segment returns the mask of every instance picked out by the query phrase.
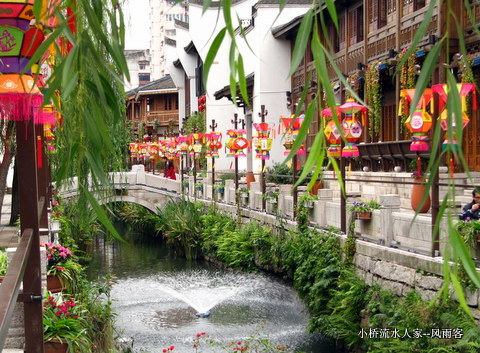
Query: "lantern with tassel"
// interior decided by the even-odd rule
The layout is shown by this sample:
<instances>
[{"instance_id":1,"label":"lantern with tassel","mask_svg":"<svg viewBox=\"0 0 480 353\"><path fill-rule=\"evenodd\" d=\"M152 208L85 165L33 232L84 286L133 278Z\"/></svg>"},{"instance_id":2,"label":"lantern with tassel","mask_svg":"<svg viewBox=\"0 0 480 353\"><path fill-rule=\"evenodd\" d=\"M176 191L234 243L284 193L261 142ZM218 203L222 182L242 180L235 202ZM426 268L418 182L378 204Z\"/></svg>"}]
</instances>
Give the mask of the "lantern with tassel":
<instances>
[{"instance_id":1,"label":"lantern with tassel","mask_svg":"<svg viewBox=\"0 0 480 353\"><path fill-rule=\"evenodd\" d=\"M31 71L24 72L26 65L44 39L43 32L41 26L30 26L30 22L34 19L33 8L34 0L1 0L0 5L0 73L0 115L1 119L16 121L34 119L38 123L40 122L43 97L36 85Z\"/></svg>"},{"instance_id":2,"label":"lantern with tassel","mask_svg":"<svg viewBox=\"0 0 480 353\"><path fill-rule=\"evenodd\" d=\"M297 137L302 124L304 120L304 116L303 114L298 117L294 115L288 118L283 116L280 117L282 127L285 141L283 145L286 149L283 155L289 155L293 146L294 142ZM295 154L298 155L305 155L306 151L303 143Z\"/></svg>"},{"instance_id":3,"label":"lantern with tassel","mask_svg":"<svg viewBox=\"0 0 480 353\"><path fill-rule=\"evenodd\" d=\"M426 88L417 106L414 113L408 117L405 123L406 126L412 134L412 143L410 146L410 151L428 151L429 147L427 142L428 138L427 134L432 125L432 117L427 111L427 106L430 102L432 97L432 89ZM407 89L401 91L401 102L400 107L403 107L405 116L407 113L408 105L412 103L415 95L415 89Z\"/></svg>"},{"instance_id":4,"label":"lantern with tassel","mask_svg":"<svg viewBox=\"0 0 480 353\"><path fill-rule=\"evenodd\" d=\"M195 159L199 159L201 156L201 152L203 144L204 144L205 134L201 133L193 133L188 136L188 143L190 147L190 151L189 155Z\"/></svg>"},{"instance_id":5,"label":"lantern with tassel","mask_svg":"<svg viewBox=\"0 0 480 353\"><path fill-rule=\"evenodd\" d=\"M179 135L181 136L176 137L177 145L177 149L178 153L182 156L186 156L188 152L187 136Z\"/></svg>"},{"instance_id":6,"label":"lantern with tassel","mask_svg":"<svg viewBox=\"0 0 480 353\"><path fill-rule=\"evenodd\" d=\"M222 147L222 143L220 142L222 137L221 133L212 132L208 135L207 140L208 138L208 143L207 145L209 153L209 157L214 158L218 158L219 156L219 151Z\"/></svg>"},{"instance_id":7,"label":"lantern with tassel","mask_svg":"<svg viewBox=\"0 0 480 353\"><path fill-rule=\"evenodd\" d=\"M338 109L339 112L344 113L345 117L342 121L341 126L347 142L345 146L342 151L342 157L359 157L359 152L358 148L355 143L360 139L363 129L362 127L365 123L365 115L367 111L366 107L356 102L352 99L348 99L344 104L339 106ZM362 117L362 124L354 114L361 113Z\"/></svg>"},{"instance_id":8,"label":"lantern with tassel","mask_svg":"<svg viewBox=\"0 0 480 353\"><path fill-rule=\"evenodd\" d=\"M271 132L274 127L274 123L257 123L253 125L257 132L257 136L256 137L253 144L255 147L256 153L256 159L270 160L270 155L269 151L271 150L272 144L272 140L270 137Z\"/></svg>"},{"instance_id":9,"label":"lantern with tassel","mask_svg":"<svg viewBox=\"0 0 480 353\"><path fill-rule=\"evenodd\" d=\"M341 135L339 129L332 118L325 126L324 130L324 134L326 138L330 145L327 151L327 156L337 158L341 157ZM322 111L322 116L327 117L332 117L332 112L331 108L327 108ZM334 108L337 112L338 105ZM337 115L338 117L338 112Z\"/></svg>"},{"instance_id":10,"label":"lantern with tassel","mask_svg":"<svg viewBox=\"0 0 480 353\"><path fill-rule=\"evenodd\" d=\"M462 130L470 122L467 112L467 96L471 94L472 96L472 106L473 110L477 109L475 84L457 84L456 87L461 100L462 112ZM445 84L433 85L431 90L439 95L439 108L440 112L439 119L442 130L447 131L449 123L448 120L448 113L446 108L446 104L448 99L448 93L449 87ZM442 150L453 151L458 151L459 147L456 138L457 131L455 117L452 112L451 122L450 122L452 129L452 139L450 142L447 135L445 136L445 140L442 145Z\"/></svg>"}]
</instances>

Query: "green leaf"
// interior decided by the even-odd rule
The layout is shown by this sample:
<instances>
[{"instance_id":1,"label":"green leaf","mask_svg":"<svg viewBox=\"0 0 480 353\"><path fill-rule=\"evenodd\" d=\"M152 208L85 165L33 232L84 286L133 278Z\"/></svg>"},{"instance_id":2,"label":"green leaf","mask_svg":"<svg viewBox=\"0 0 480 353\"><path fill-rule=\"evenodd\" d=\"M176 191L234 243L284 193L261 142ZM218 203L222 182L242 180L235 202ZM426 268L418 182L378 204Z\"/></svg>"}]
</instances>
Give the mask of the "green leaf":
<instances>
[{"instance_id":1,"label":"green leaf","mask_svg":"<svg viewBox=\"0 0 480 353\"><path fill-rule=\"evenodd\" d=\"M471 319L473 321L475 321L466 301L464 292L462 287L457 277L454 273L451 273L451 277L452 283L457 294L458 300L461 307L465 312Z\"/></svg>"},{"instance_id":2,"label":"green leaf","mask_svg":"<svg viewBox=\"0 0 480 353\"><path fill-rule=\"evenodd\" d=\"M248 98L247 85L242 55L239 55L237 60L238 64L238 71L239 85L240 89L243 99L247 105L251 105Z\"/></svg>"},{"instance_id":3,"label":"green leaf","mask_svg":"<svg viewBox=\"0 0 480 353\"><path fill-rule=\"evenodd\" d=\"M309 9L302 20L296 37L294 49L292 55L291 65L289 75L290 77L294 74L301 62L304 57L307 46L312 28L313 16L313 10Z\"/></svg>"},{"instance_id":4,"label":"green leaf","mask_svg":"<svg viewBox=\"0 0 480 353\"><path fill-rule=\"evenodd\" d=\"M337 12L335 6L335 1L333 0L325 0L328 12L337 31L338 33L338 19Z\"/></svg>"}]
</instances>

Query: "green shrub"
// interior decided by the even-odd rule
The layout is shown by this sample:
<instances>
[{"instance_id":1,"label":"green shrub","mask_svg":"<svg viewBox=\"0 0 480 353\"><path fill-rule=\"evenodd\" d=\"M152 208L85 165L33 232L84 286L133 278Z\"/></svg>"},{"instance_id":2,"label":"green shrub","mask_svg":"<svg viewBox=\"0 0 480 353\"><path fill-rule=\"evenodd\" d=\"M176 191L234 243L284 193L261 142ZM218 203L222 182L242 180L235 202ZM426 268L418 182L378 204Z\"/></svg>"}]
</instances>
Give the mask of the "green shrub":
<instances>
[{"instance_id":1,"label":"green shrub","mask_svg":"<svg viewBox=\"0 0 480 353\"><path fill-rule=\"evenodd\" d=\"M7 256L6 252L2 251L0 251L0 276L5 276L5 275L7 271Z\"/></svg>"}]
</instances>

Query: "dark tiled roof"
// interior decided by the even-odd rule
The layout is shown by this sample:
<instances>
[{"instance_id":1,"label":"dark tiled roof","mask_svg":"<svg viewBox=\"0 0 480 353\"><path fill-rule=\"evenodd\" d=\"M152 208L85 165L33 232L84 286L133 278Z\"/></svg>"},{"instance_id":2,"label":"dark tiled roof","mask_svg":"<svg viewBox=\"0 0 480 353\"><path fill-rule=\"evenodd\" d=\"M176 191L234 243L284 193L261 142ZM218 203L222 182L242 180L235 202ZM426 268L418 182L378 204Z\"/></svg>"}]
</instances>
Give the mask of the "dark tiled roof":
<instances>
[{"instance_id":1,"label":"dark tiled roof","mask_svg":"<svg viewBox=\"0 0 480 353\"><path fill-rule=\"evenodd\" d=\"M190 4L198 5L203 6L203 0L190 0L189 3ZM214 8L219 7L220 3L219 1L212 1L209 7ZM233 0L232 3L232 5L234 5L242 2L246 0Z\"/></svg>"},{"instance_id":2,"label":"dark tiled roof","mask_svg":"<svg viewBox=\"0 0 480 353\"><path fill-rule=\"evenodd\" d=\"M176 89L176 87L170 75L166 75L166 76L158 80L153 81L149 83L138 87L134 89L127 92L126 91L127 96L135 95L136 94L143 91L152 90L172 89Z\"/></svg>"},{"instance_id":3,"label":"dark tiled roof","mask_svg":"<svg viewBox=\"0 0 480 353\"><path fill-rule=\"evenodd\" d=\"M271 29L272 33L273 36L277 38L293 29L300 25L300 23L304 15L301 15L296 17L287 23L282 25L277 26Z\"/></svg>"},{"instance_id":4,"label":"dark tiled roof","mask_svg":"<svg viewBox=\"0 0 480 353\"><path fill-rule=\"evenodd\" d=\"M196 53L197 51L195 46L193 42L194 41L190 41L190 42L186 47L185 45L184 49L187 54Z\"/></svg>"}]
</instances>

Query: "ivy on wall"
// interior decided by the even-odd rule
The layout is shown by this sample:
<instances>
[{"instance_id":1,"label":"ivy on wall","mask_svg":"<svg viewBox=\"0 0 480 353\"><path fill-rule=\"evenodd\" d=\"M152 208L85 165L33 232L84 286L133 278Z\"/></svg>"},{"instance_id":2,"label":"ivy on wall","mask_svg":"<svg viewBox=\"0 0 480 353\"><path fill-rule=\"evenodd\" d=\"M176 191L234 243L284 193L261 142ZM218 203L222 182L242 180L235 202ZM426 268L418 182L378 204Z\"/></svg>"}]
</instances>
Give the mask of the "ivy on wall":
<instances>
[{"instance_id":1,"label":"ivy on wall","mask_svg":"<svg viewBox=\"0 0 480 353\"><path fill-rule=\"evenodd\" d=\"M367 103L370 108L368 112L368 131L369 135L372 140L377 140L380 132L382 113L382 90L380 82L380 65L382 62L378 61L370 64L367 67L365 75L365 83L366 99Z\"/></svg>"}]
</instances>

